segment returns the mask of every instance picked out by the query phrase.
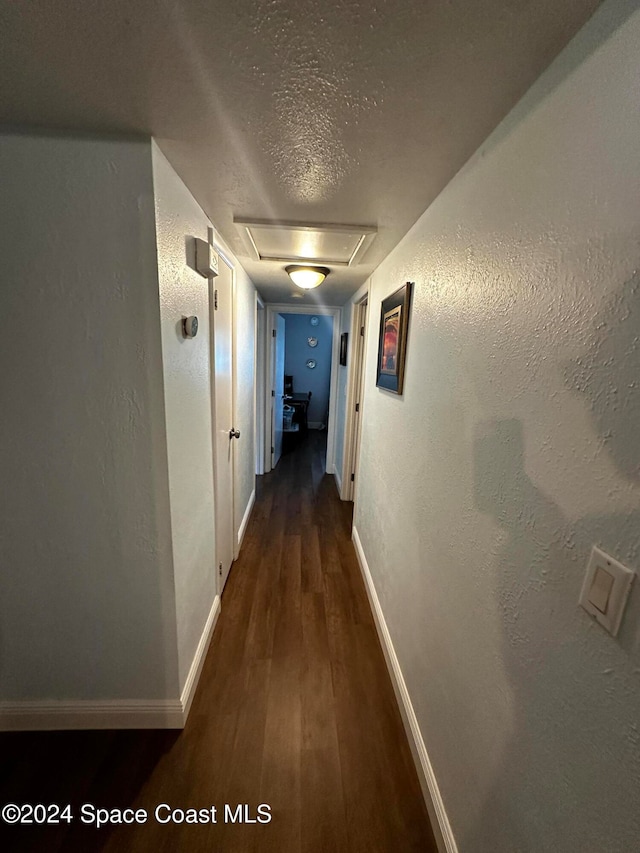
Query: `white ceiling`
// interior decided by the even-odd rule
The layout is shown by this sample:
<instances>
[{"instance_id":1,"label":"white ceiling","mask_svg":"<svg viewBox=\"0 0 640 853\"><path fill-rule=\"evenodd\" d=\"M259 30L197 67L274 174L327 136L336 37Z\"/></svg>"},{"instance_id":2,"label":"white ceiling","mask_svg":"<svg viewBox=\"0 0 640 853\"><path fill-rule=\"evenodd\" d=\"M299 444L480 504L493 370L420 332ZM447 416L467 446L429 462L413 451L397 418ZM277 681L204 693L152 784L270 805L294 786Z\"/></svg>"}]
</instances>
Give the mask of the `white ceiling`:
<instances>
[{"instance_id":1,"label":"white ceiling","mask_svg":"<svg viewBox=\"0 0 640 853\"><path fill-rule=\"evenodd\" d=\"M327 304L342 304L395 245L484 139L596 8L600 0L338 0L331 4L316 0L12 0L0 6L0 122L12 125L32 125L69 130L152 134L268 301L291 302L292 289L281 263L252 260L233 217L376 226L378 234L359 264L333 269L323 286L305 300L322 298Z\"/></svg>"}]
</instances>

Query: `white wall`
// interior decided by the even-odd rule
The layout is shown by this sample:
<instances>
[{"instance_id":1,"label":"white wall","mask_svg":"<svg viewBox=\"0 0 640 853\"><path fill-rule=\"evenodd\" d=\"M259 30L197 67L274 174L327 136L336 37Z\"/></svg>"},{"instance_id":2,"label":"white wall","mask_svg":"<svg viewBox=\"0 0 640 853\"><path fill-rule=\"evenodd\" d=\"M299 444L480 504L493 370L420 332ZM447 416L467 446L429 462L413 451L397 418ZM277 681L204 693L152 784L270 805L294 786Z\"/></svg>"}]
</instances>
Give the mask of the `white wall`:
<instances>
[{"instance_id":1,"label":"white wall","mask_svg":"<svg viewBox=\"0 0 640 853\"><path fill-rule=\"evenodd\" d=\"M640 570L640 279L637 271L640 227L640 14L636 3L612 2L603 7L438 198L373 277L369 319L365 410L355 523L461 853L636 851L640 834L640 589L634 587L620 635L613 640L576 605L592 543ZM374 387L380 300L406 280L416 281L402 399Z\"/></svg>"},{"instance_id":2,"label":"white wall","mask_svg":"<svg viewBox=\"0 0 640 853\"><path fill-rule=\"evenodd\" d=\"M1 234L4 303L0 326L1 383L3 408L0 430L3 475L0 592L0 727L178 725L183 717L179 701L216 595L215 563L208 282L194 272L194 236L205 238L211 225L155 144L149 141L77 139L54 136L0 136ZM238 406L245 434L237 465L237 501L244 511L253 490L253 350L255 290L241 268L236 265L239 331L250 352L240 348ZM181 336L181 318L191 313L200 316L200 334L189 342Z\"/></svg>"},{"instance_id":3,"label":"white wall","mask_svg":"<svg viewBox=\"0 0 640 853\"><path fill-rule=\"evenodd\" d=\"M236 359L235 382L235 405L236 427L241 433L241 438L236 442L234 464L235 500L235 523L236 541L249 504L253 498L255 487L255 439L254 430L255 408L255 358L256 336L256 290L251 280L239 263L235 260L235 309L234 316Z\"/></svg>"},{"instance_id":4,"label":"white wall","mask_svg":"<svg viewBox=\"0 0 640 853\"><path fill-rule=\"evenodd\" d=\"M0 700L151 699L177 695L177 671L164 418L150 146L147 142L8 135L0 137L2 308L0 315L1 458Z\"/></svg>"},{"instance_id":5,"label":"white wall","mask_svg":"<svg viewBox=\"0 0 640 853\"><path fill-rule=\"evenodd\" d=\"M180 683L181 691L184 686L216 595L211 387L209 282L195 271L195 237L207 241L210 222L155 143L152 143L153 161L166 422ZM199 321L198 335L193 339L186 339L182 333L182 318L196 314Z\"/></svg>"},{"instance_id":6,"label":"white wall","mask_svg":"<svg viewBox=\"0 0 640 853\"><path fill-rule=\"evenodd\" d=\"M177 618L178 645L181 691L184 686L216 595L215 527L211 392L211 337L208 281L195 271L195 237L205 240L213 226L154 141L152 145L157 237L171 515ZM254 412L255 287L226 245L221 245L235 270L235 294L234 317L236 341L235 390L236 429L241 431L241 440L235 444L234 481L234 532L237 543L239 530L255 487ZM192 314L199 317L199 329L196 338L188 340L182 336L181 319Z\"/></svg>"}]
</instances>

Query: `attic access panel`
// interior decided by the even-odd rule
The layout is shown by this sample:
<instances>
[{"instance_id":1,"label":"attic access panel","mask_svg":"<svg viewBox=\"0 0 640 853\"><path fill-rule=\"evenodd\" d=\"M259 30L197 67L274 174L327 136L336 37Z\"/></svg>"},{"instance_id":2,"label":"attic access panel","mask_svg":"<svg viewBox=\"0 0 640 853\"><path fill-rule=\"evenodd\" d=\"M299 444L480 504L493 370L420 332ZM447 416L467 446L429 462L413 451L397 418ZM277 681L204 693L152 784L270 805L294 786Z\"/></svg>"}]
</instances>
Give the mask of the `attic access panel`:
<instances>
[{"instance_id":1,"label":"attic access panel","mask_svg":"<svg viewBox=\"0 0 640 853\"><path fill-rule=\"evenodd\" d=\"M321 263L337 266L350 266L359 262L377 233L377 229L370 226L358 226L310 224L234 218L234 223L239 228L251 257L255 260L279 262Z\"/></svg>"}]
</instances>

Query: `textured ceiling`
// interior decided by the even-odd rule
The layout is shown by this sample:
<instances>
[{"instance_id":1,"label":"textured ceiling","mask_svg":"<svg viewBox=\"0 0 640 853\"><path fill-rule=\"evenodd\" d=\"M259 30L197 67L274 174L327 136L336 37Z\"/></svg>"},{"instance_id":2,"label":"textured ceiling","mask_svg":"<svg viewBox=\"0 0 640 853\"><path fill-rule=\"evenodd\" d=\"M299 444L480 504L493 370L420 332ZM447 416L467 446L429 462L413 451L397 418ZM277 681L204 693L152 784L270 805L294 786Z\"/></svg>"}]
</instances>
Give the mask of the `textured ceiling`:
<instances>
[{"instance_id":1,"label":"textured ceiling","mask_svg":"<svg viewBox=\"0 0 640 853\"><path fill-rule=\"evenodd\" d=\"M383 0L323 2L319 0L89 0L13 0L0 6L0 122L70 130L151 133L269 301L290 301L292 289L281 264L251 261L233 221L233 216L378 226L378 235L359 266L334 270L313 298L341 305L390 251L440 191L600 3L594 0Z\"/></svg>"}]
</instances>

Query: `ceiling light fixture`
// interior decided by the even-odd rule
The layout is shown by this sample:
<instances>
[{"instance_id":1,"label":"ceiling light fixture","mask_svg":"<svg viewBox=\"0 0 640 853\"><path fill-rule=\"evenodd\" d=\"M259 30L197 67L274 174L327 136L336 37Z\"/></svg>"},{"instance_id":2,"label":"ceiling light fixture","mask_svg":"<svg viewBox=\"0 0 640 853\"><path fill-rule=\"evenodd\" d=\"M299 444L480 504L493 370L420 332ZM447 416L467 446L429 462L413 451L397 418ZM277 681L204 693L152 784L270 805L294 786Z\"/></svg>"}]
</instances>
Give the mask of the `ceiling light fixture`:
<instances>
[{"instance_id":1,"label":"ceiling light fixture","mask_svg":"<svg viewBox=\"0 0 640 853\"><path fill-rule=\"evenodd\" d=\"M292 280L297 286L303 289L311 289L319 286L330 272L329 268L320 266L294 265L290 265L284 268Z\"/></svg>"}]
</instances>

